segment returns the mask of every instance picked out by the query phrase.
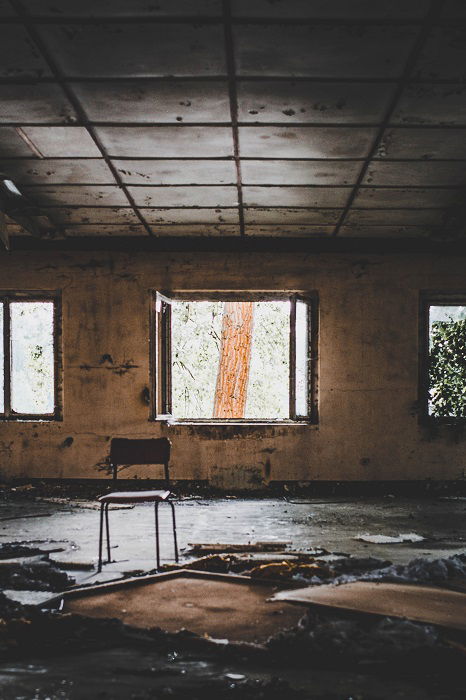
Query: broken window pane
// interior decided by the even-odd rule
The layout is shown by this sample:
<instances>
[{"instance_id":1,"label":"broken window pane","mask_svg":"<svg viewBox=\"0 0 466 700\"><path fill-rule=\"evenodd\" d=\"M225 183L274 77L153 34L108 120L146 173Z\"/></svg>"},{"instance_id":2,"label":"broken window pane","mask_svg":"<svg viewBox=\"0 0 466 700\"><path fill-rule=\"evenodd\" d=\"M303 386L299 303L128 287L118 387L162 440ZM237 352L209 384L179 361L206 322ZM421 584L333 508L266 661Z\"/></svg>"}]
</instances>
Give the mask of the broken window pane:
<instances>
[{"instance_id":1,"label":"broken window pane","mask_svg":"<svg viewBox=\"0 0 466 700\"><path fill-rule=\"evenodd\" d=\"M296 361L295 365L296 379L296 416L306 416L308 412L308 365L309 361L308 342L308 305L297 299L296 306Z\"/></svg>"},{"instance_id":2,"label":"broken window pane","mask_svg":"<svg viewBox=\"0 0 466 700\"><path fill-rule=\"evenodd\" d=\"M45 415L54 413L54 303L48 302L14 302L10 303L11 329L11 408L16 413Z\"/></svg>"},{"instance_id":3,"label":"broken window pane","mask_svg":"<svg viewBox=\"0 0 466 700\"><path fill-rule=\"evenodd\" d=\"M4 304L0 302L0 413L3 413L5 409L4 402L4 346L3 342L4 332Z\"/></svg>"},{"instance_id":4,"label":"broken window pane","mask_svg":"<svg viewBox=\"0 0 466 700\"><path fill-rule=\"evenodd\" d=\"M290 301L233 302L211 301L172 301L172 395L173 415L178 418L206 419L219 418L283 419L289 418L289 327Z\"/></svg>"},{"instance_id":5,"label":"broken window pane","mask_svg":"<svg viewBox=\"0 0 466 700\"><path fill-rule=\"evenodd\" d=\"M443 417L466 418L466 306L460 305L431 305L429 309L429 415L437 417Z\"/></svg>"}]
</instances>

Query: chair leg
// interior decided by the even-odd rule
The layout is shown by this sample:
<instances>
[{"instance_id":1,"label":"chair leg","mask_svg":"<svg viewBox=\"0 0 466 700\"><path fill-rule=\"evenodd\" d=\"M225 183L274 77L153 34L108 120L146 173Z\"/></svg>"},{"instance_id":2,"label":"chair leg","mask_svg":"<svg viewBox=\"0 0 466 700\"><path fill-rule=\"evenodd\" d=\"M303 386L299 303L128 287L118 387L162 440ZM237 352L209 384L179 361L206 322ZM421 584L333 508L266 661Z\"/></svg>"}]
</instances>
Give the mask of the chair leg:
<instances>
[{"instance_id":1,"label":"chair leg","mask_svg":"<svg viewBox=\"0 0 466 700\"><path fill-rule=\"evenodd\" d=\"M110 543L109 524L109 518L108 514L109 510L109 505L107 502L105 509L105 519L106 527L107 549L107 553L108 563L112 562L111 561Z\"/></svg>"},{"instance_id":2,"label":"chair leg","mask_svg":"<svg viewBox=\"0 0 466 700\"><path fill-rule=\"evenodd\" d=\"M100 514L100 518L99 541L99 551L98 568L97 570L99 574L102 569L102 555L103 533L103 526L104 512L104 508L105 504L101 503Z\"/></svg>"},{"instance_id":3,"label":"chair leg","mask_svg":"<svg viewBox=\"0 0 466 700\"><path fill-rule=\"evenodd\" d=\"M174 540L175 560L177 564L179 560L178 552L177 539L176 523L175 514L175 510L173 502L169 501L168 502L172 511L173 536Z\"/></svg>"},{"instance_id":4,"label":"chair leg","mask_svg":"<svg viewBox=\"0 0 466 700\"><path fill-rule=\"evenodd\" d=\"M160 554L159 531L159 526L158 509L159 503L157 500L154 504L155 524L155 528L156 550L156 564L157 572L160 568Z\"/></svg>"}]
</instances>

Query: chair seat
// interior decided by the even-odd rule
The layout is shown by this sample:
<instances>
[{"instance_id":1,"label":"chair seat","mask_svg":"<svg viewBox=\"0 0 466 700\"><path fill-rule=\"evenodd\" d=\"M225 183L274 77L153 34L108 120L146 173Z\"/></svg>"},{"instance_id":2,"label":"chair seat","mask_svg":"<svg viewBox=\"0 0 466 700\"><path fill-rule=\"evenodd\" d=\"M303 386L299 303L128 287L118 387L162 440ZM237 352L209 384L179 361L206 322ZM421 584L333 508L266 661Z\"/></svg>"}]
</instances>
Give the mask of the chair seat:
<instances>
[{"instance_id":1,"label":"chair seat","mask_svg":"<svg viewBox=\"0 0 466 700\"><path fill-rule=\"evenodd\" d=\"M98 500L102 503L131 503L154 502L166 501L170 495L170 491L166 490L152 490L148 491L129 491L113 492L99 497Z\"/></svg>"}]
</instances>

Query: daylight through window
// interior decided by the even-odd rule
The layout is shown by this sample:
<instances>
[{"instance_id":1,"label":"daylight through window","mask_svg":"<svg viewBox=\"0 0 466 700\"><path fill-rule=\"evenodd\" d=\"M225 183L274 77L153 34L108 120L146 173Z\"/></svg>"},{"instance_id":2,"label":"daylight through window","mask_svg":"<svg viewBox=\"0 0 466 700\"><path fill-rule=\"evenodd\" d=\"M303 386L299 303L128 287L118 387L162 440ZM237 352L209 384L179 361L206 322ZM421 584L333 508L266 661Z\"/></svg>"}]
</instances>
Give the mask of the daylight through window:
<instances>
[{"instance_id":1,"label":"daylight through window","mask_svg":"<svg viewBox=\"0 0 466 700\"><path fill-rule=\"evenodd\" d=\"M466 299L464 304L429 304L429 351L428 374L428 412L430 416L438 418L466 418Z\"/></svg>"},{"instance_id":2,"label":"daylight through window","mask_svg":"<svg viewBox=\"0 0 466 700\"><path fill-rule=\"evenodd\" d=\"M242 420L249 421L272 420L309 420L314 417L313 400L317 328L315 299L291 295L286 296L260 295L255 296L209 295L201 298L179 295L169 298L158 293L155 302L155 376L156 416L170 415L177 420Z\"/></svg>"},{"instance_id":3,"label":"daylight through window","mask_svg":"<svg viewBox=\"0 0 466 700\"><path fill-rule=\"evenodd\" d=\"M28 417L35 418L47 418L54 417L56 412L55 387L55 322L56 310L54 300L31 298L0 297L0 335L3 341L0 345L0 415L4 418L11 419Z\"/></svg>"}]
</instances>

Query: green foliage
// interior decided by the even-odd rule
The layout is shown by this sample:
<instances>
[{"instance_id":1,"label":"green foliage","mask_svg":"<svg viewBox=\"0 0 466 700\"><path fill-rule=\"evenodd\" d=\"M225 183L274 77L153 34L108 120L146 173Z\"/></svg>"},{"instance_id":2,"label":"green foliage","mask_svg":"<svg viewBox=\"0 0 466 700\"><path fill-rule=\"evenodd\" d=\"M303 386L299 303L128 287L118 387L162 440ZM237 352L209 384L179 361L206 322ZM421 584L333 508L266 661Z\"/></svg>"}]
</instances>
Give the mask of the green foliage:
<instances>
[{"instance_id":1,"label":"green foliage","mask_svg":"<svg viewBox=\"0 0 466 700\"><path fill-rule=\"evenodd\" d=\"M430 414L436 417L466 417L466 319L451 321L435 321L432 325L430 343L429 391L430 405Z\"/></svg>"}]
</instances>

